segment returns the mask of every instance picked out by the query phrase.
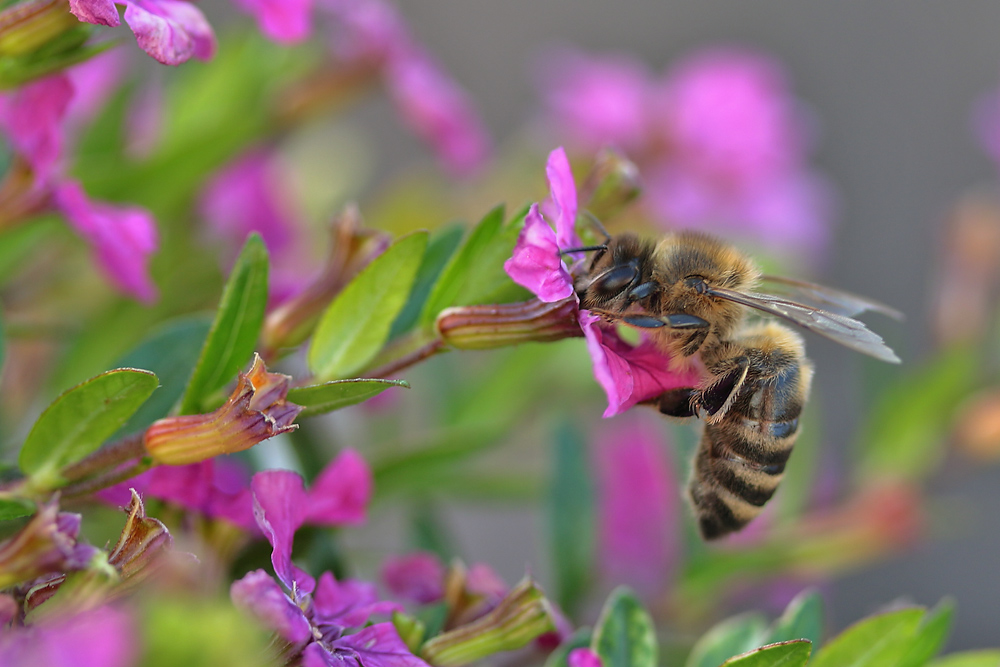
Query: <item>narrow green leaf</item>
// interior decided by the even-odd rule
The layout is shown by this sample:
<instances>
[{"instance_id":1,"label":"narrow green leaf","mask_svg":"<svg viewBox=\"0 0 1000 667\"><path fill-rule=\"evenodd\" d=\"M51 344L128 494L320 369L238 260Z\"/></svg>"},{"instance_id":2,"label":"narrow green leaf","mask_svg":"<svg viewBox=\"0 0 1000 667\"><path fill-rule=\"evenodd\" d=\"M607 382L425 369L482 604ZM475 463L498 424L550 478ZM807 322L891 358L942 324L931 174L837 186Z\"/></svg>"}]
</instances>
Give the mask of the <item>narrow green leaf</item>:
<instances>
[{"instance_id":1,"label":"narrow green leaf","mask_svg":"<svg viewBox=\"0 0 1000 667\"><path fill-rule=\"evenodd\" d=\"M180 404L180 414L191 414L201 411L203 400L233 380L250 358L255 348L265 314L268 292L268 258L266 249L260 236L255 233L249 236L234 266L224 289L218 310L194 371L189 380Z\"/></svg>"},{"instance_id":2,"label":"narrow green leaf","mask_svg":"<svg viewBox=\"0 0 1000 667\"><path fill-rule=\"evenodd\" d=\"M360 369L376 355L387 339L391 326L406 302L424 253L428 236L426 232L417 232L398 240L365 268L346 286L326 310L318 323L308 355L309 367L317 378L325 380L349 375Z\"/></svg>"},{"instance_id":3,"label":"narrow green leaf","mask_svg":"<svg viewBox=\"0 0 1000 667\"><path fill-rule=\"evenodd\" d=\"M943 647L950 631L954 615L954 602L946 599L941 602L925 616L915 638L902 660L894 667L924 667Z\"/></svg>"},{"instance_id":4,"label":"narrow green leaf","mask_svg":"<svg viewBox=\"0 0 1000 667\"><path fill-rule=\"evenodd\" d=\"M290 389L287 397L290 402L305 407L299 417L309 417L341 409L364 401L379 394L390 387L410 388L409 384L403 380L367 379L348 379L346 380L336 380L317 385L312 385Z\"/></svg>"},{"instance_id":5,"label":"narrow green leaf","mask_svg":"<svg viewBox=\"0 0 1000 667\"><path fill-rule=\"evenodd\" d=\"M884 667L894 665L904 656L912 642L914 634L925 612L924 608L909 608L877 615L859 621L831 640L818 652L812 663L812 667Z\"/></svg>"},{"instance_id":6,"label":"narrow green leaf","mask_svg":"<svg viewBox=\"0 0 1000 667\"><path fill-rule=\"evenodd\" d=\"M603 667L656 667L658 656L658 646L652 619L637 599L627 588L619 587L612 592L605 604L595 627L591 645L592 650L601 658Z\"/></svg>"},{"instance_id":7,"label":"narrow green leaf","mask_svg":"<svg viewBox=\"0 0 1000 667\"><path fill-rule=\"evenodd\" d=\"M38 488L50 488L59 483L58 471L92 453L110 436L139 408L158 386L157 376L149 371L131 369L116 369L102 374L70 389L57 398L42 414L31 430L19 455L19 465L24 472L33 477Z\"/></svg>"},{"instance_id":8,"label":"narrow green leaf","mask_svg":"<svg viewBox=\"0 0 1000 667\"><path fill-rule=\"evenodd\" d=\"M448 307L504 301L523 290L511 281L504 271L503 264L511 255L519 230L518 225L504 224L504 207L498 206L490 211L470 233L445 267L426 301L421 318L421 323L430 324L435 320L441 311Z\"/></svg>"},{"instance_id":9,"label":"narrow green leaf","mask_svg":"<svg viewBox=\"0 0 1000 667\"><path fill-rule=\"evenodd\" d=\"M157 329L144 341L114 364L120 367L131 367L147 369L156 374L160 382L160 388L123 426L116 435L119 436L143 430L153 422L167 415L180 398L197 362L202 345L210 329L211 320L205 317L194 317L171 322Z\"/></svg>"},{"instance_id":10,"label":"narrow green leaf","mask_svg":"<svg viewBox=\"0 0 1000 667\"><path fill-rule=\"evenodd\" d=\"M2 371L4 359L5 346L4 327L3 325L2 308L0 308L0 371Z\"/></svg>"},{"instance_id":11,"label":"narrow green leaf","mask_svg":"<svg viewBox=\"0 0 1000 667\"><path fill-rule=\"evenodd\" d=\"M569 639L562 642L550 655L546 661L544 667L568 667L568 656L571 651L578 648L586 648L591 645L593 631L588 627L583 627L577 629Z\"/></svg>"},{"instance_id":12,"label":"narrow green leaf","mask_svg":"<svg viewBox=\"0 0 1000 667\"><path fill-rule=\"evenodd\" d=\"M761 646L765 641L767 634L767 624L762 614L750 613L733 617L720 622L699 639L693 648L686 663L686 667L717 667L730 658Z\"/></svg>"},{"instance_id":13,"label":"narrow green leaf","mask_svg":"<svg viewBox=\"0 0 1000 667\"><path fill-rule=\"evenodd\" d=\"M991 650L977 650L958 653L946 656L929 664L927 667L997 667L1000 663L1000 650L989 649Z\"/></svg>"},{"instance_id":14,"label":"narrow green leaf","mask_svg":"<svg viewBox=\"0 0 1000 667\"><path fill-rule=\"evenodd\" d=\"M7 499L2 499L0 502L0 522L32 515L36 509L33 504L25 500Z\"/></svg>"},{"instance_id":15,"label":"narrow green leaf","mask_svg":"<svg viewBox=\"0 0 1000 667\"><path fill-rule=\"evenodd\" d=\"M822 636L823 628L823 607L822 598L818 591L808 589L801 592L789 603L781 617L773 625L767 640L768 644L798 639L807 639L817 646Z\"/></svg>"},{"instance_id":16,"label":"narrow green leaf","mask_svg":"<svg viewBox=\"0 0 1000 667\"><path fill-rule=\"evenodd\" d=\"M731 658L723 663L722 667L803 667L808 661L813 645L807 640L793 640L777 643L773 643Z\"/></svg>"},{"instance_id":17,"label":"narrow green leaf","mask_svg":"<svg viewBox=\"0 0 1000 667\"><path fill-rule=\"evenodd\" d=\"M551 557L556 576L556 600L567 613L573 614L586 594L592 570L595 536L594 485L590 473L585 444L581 434L567 424L561 424L554 437L551 489L549 504L549 526Z\"/></svg>"},{"instance_id":18,"label":"narrow green leaf","mask_svg":"<svg viewBox=\"0 0 1000 667\"><path fill-rule=\"evenodd\" d=\"M392 339L414 327L418 322L431 291L448 262L455 252L461 242L464 231L463 227L456 225L437 230L431 237L419 269L408 300L391 327L389 338Z\"/></svg>"},{"instance_id":19,"label":"narrow green leaf","mask_svg":"<svg viewBox=\"0 0 1000 667\"><path fill-rule=\"evenodd\" d=\"M879 475L884 473L911 478L919 478L930 470L943 454L947 441L943 434L950 424L951 415L958 404L967 394L980 364L979 351L969 348L957 348L945 352L900 380L881 396L863 433L858 451L864 453L858 469L863 475Z\"/></svg>"}]
</instances>

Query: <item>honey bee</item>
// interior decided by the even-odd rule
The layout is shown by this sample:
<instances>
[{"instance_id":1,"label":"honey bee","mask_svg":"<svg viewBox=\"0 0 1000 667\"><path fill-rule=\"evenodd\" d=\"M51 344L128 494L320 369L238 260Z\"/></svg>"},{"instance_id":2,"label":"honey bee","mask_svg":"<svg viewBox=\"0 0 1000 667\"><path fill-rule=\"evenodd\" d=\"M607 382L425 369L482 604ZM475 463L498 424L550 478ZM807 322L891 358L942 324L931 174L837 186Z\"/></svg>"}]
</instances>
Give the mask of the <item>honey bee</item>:
<instances>
[{"instance_id":1,"label":"honey bee","mask_svg":"<svg viewBox=\"0 0 1000 667\"><path fill-rule=\"evenodd\" d=\"M574 250L597 250L586 273L575 281L581 306L615 322L646 330L677 368L700 363L706 372L700 386L670 390L648 402L670 417L699 417L706 423L695 456L688 491L703 538L712 540L738 530L758 515L778 487L798 433L800 414L808 398L813 371L798 332L771 320L747 321L748 308L792 322L865 354L893 364L900 360L881 338L852 316L869 309L900 318L898 311L861 297L806 282L763 276L752 260L732 246L700 232L678 231L653 242L628 233L608 238L606 244ZM762 283L790 297L756 291Z\"/></svg>"}]
</instances>

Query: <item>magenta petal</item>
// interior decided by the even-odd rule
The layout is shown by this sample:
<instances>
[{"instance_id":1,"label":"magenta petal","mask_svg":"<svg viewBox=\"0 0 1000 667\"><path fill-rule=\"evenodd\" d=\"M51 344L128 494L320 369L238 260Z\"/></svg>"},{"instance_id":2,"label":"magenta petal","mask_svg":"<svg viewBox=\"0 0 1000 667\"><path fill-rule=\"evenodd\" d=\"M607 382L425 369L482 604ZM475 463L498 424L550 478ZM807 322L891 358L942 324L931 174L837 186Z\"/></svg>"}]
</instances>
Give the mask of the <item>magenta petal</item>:
<instances>
[{"instance_id":1,"label":"magenta petal","mask_svg":"<svg viewBox=\"0 0 1000 667\"><path fill-rule=\"evenodd\" d=\"M39 184L47 184L55 171L63 151L63 121L74 95L74 88L69 78L63 74L57 74L30 83L0 96L0 124L11 146L27 160L34 172L35 182Z\"/></svg>"},{"instance_id":2,"label":"magenta petal","mask_svg":"<svg viewBox=\"0 0 1000 667\"><path fill-rule=\"evenodd\" d=\"M215 35L200 9L191 4L180 0L130 0L125 13L125 20L136 35L138 46L164 65L179 65L194 56L202 60L211 58L215 50Z\"/></svg>"},{"instance_id":3,"label":"magenta petal","mask_svg":"<svg viewBox=\"0 0 1000 667\"><path fill-rule=\"evenodd\" d=\"M81 21L106 26L119 26L120 22L118 11L113 0L69 0L70 12Z\"/></svg>"},{"instance_id":4,"label":"magenta petal","mask_svg":"<svg viewBox=\"0 0 1000 667\"><path fill-rule=\"evenodd\" d=\"M78 183L67 181L59 185L54 192L55 202L72 226L94 249L104 271L117 286L147 303L156 299L156 290L147 272L148 256L156 250L158 242L156 226L151 214L144 209L137 207L121 207L90 201Z\"/></svg>"},{"instance_id":5,"label":"magenta petal","mask_svg":"<svg viewBox=\"0 0 1000 667\"><path fill-rule=\"evenodd\" d=\"M324 469L314 481L309 493L307 521L312 524L327 525L358 524L365 520L367 505L371 498L373 483L371 472L363 458L355 450L347 449L339 454L335 460Z\"/></svg>"},{"instance_id":6,"label":"magenta petal","mask_svg":"<svg viewBox=\"0 0 1000 667\"><path fill-rule=\"evenodd\" d=\"M567 659L568 667L602 667L602 662L599 656L589 648L578 648L573 650L568 654Z\"/></svg>"},{"instance_id":7,"label":"magenta petal","mask_svg":"<svg viewBox=\"0 0 1000 667\"><path fill-rule=\"evenodd\" d=\"M660 430L634 420L598 442L596 447L595 470L598 482L600 547L603 569L614 584L624 583L652 599L663 591L676 555L680 491L664 451L670 444L664 441Z\"/></svg>"},{"instance_id":8,"label":"magenta petal","mask_svg":"<svg viewBox=\"0 0 1000 667\"><path fill-rule=\"evenodd\" d=\"M214 463L211 459L199 463L177 466L158 466L152 470L148 490L149 495L192 510L200 510L207 504L214 475Z\"/></svg>"},{"instance_id":9,"label":"magenta petal","mask_svg":"<svg viewBox=\"0 0 1000 667\"><path fill-rule=\"evenodd\" d=\"M444 597L445 566L435 554L427 552L416 552L406 555L390 557L385 560L381 569L381 579L394 596L422 604L434 603Z\"/></svg>"},{"instance_id":10,"label":"magenta petal","mask_svg":"<svg viewBox=\"0 0 1000 667\"><path fill-rule=\"evenodd\" d=\"M310 31L310 15L312 8L312 0L235 0L235 4L255 18L262 33L271 40L283 44L292 44L306 39Z\"/></svg>"},{"instance_id":11,"label":"magenta petal","mask_svg":"<svg viewBox=\"0 0 1000 667\"><path fill-rule=\"evenodd\" d=\"M271 576L263 570L257 570L248 573L241 579L234 582L231 586L230 593L233 603L253 613L263 624L277 632L289 642L302 642L311 636L311 628L301 609L290 600Z\"/></svg>"},{"instance_id":12,"label":"magenta petal","mask_svg":"<svg viewBox=\"0 0 1000 667\"><path fill-rule=\"evenodd\" d=\"M334 654L342 652L355 653L359 660L359 665L366 667L428 667L427 663L412 654L399 636L393 624L388 622L372 625L356 633L341 638L331 643Z\"/></svg>"},{"instance_id":13,"label":"magenta petal","mask_svg":"<svg viewBox=\"0 0 1000 667\"><path fill-rule=\"evenodd\" d=\"M573 282L560 256L555 233L544 220L538 210L538 204L533 204L525 219L525 223L516 243L511 258L505 262L504 268L513 281L533 292L543 302L553 302L570 297L574 294Z\"/></svg>"},{"instance_id":14,"label":"magenta petal","mask_svg":"<svg viewBox=\"0 0 1000 667\"><path fill-rule=\"evenodd\" d=\"M555 221L556 237L556 243L560 249L578 247L582 244L575 230L575 225L577 210L577 195L575 183L565 151L561 146L550 153L546 166L546 173L553 202L558 210L558 214Z\"/></svg>"},{"instance_id":15,"label":"magenta petal","mask_svg":"<svg viewBox=\"0 0 1000 667\"><path fill-rule=\"evenodd\" d=\"M379 601L375 585L369 582L354 580L337 581L330 572L325 572L319 578L313 598L314 603L313 616L316 624L334 624L344 627L359 627L365 625L372 614L389 614L395 611L402 611L402 606L397 603L389 601Z\"/></svg>"},{"instance_id":16,"label":"magenta petal","mask_svg":"<svg viewBox=\"0 0 1000 667\"><path fill-rule=\"evenodd\" d=\"M254 475L251 485L254 501L254 514L259 527L272 546L272 564L278 577L290 591L311 593L316 583L310 575L291 564L291 552L295 532L305 521L309 500L304 488L301 476L294 472L282 470L268 470Z\"/></svg>"}]
</instances>

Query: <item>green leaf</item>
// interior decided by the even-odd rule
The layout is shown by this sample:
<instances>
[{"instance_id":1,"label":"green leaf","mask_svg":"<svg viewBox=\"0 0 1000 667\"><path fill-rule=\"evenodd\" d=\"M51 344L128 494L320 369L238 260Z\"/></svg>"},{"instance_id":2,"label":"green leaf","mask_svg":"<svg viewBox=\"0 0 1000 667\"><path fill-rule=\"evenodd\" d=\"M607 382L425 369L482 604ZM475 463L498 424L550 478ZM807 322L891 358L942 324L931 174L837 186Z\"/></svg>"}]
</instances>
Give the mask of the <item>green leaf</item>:
<instances>
[{"instance_id":1,"label":"green leaf","mask_svg":"<svg viewBox=\"0 0 1000 667\"><path fill-rule=\"evenodd\" d=\"M601 658L602 667L656 667L657 663L658 647L652 618L632 593L626 587L619 587L612 592L605 604L595 627L591 645L592 650Z\"/></svg>"},{"instance_id":2,"label":"green leaf","mask_svg":"<svg viewBox=\"0 0 1000 667\"><path fill-rule=\"evenodd\" d=\"M976 650L953 654L944 657L929 664L928 667L996 667L1000 662L1000 650Z\"/></svg>"},{"instance_id":3,"label":"green leaf","mask_svg":"<svg viewBox=\"0 0 1000 667\"><path fill-rule=\"evenodd\" d=\"M945 435L955 408L967 394L980 365L979 351L969 348L957 348L945 352L908 375L882 394L863 433L858 451L863 453L858 469L863 475L881 475L887 473L896 476L918 479L932 469L942 455L947 442Z\"/></svg>"},{"instance_id":4,"label":"green leaf","mask_svg":"<svg viewBox=\"0 0 1000 667\"><path fill-rule=\"evenodd\" d=\"M812 663L812 667L883 667L895 665L906 653L913 640L914 634L925 612L924 608L909 608L877 615L859 621L831 640L819 651Z\"/></svg>"},{"instance_id":5,"label":"green leaf","mask_svg":"<svg viewBox=\"0 0 1000 667\"><path fill-rule=\"evenodd\" d=\"M587 648L591 645L593 631L588 627L581 627L574 632L569 639L562 642L550 655L546 661L544 667L568 667L568 656L571 651L578 648Z\"/></svg>"},{"instance_id":6,"label":"green leaf","mask_svg":"<svg viewBox=\"0 0 1000 667\"><path fill-rule=\"evenodd\" d=\"M686 663L686 667L717 667L730 658L761 646L764 642L767 635L767 625L763 615L752 613L733 617L720 622L699 639L693 648Z\"/></svg>"},{"instance_id":7,"label":"green leaf","mask_svg":"<svg viewBox=\"0 0 1000 667\"><path fill-rule=\"evenodd\" d=\"M895 667L923 667L942 649L950 631L954 615L954 603L950 600L944 600L925 616L916 636L903 658Z\"/></svg>"},{"instance_id":8,"label":"green leaf","mask_svg":"<svg viewBox=\"0 0 1000 667\"><path fill-rule=\"evenodd\" d=\"M775 622L766 641L770 644L797 639L806 639L811 641L814 645L818 645L823 631L823 607L822 598L818 591L808 589L801 592L789 603L781 617Z\"/></svg>"},{"instance_id":9,"label":"green leaf","mask_svg":"<svg viewBox=\"0 0 1000 667\"><path fill-rule=\"evenodd\" d=\"M195 317L174 321L158 328L144 341L114 364L120 367L132 367L148 369L159 377L161 387L123 426L116 436L142 431L155 421L166 416L180 398L198 360L200 350L210 329L211 321L205 317Z\"/></svg>"},{"instance_id":10,"label":"green leaf","mask_svg":"<svg viewBox=\"0 0 1000 667\"><path fill-rule=\"evenodd\" d=\"M379 351L387 340L391 325L406 302L424 253L428 236L426 232L418 232L399 239L361 271L341 292L326 310L318 323L308 355L309 366L316 377L323 380L349 375L365 366Z\"/></svg>"},{"instance_id":11,"label":"green leaf","mask_svg":"<svg viewBox=\"0 0 1000 667\"><path fill-rule=\"evenodd\" d=\"M557 431L554 438L551 490L549 502L549 526L551 557L556 576L556 600L567 613L573 614L586 594L592 569L595 536L594 487L587 458L587 449L580 433L564 422Z\"/></svg>"},{"instance_id":12,"label":"green leaf","mask_svg":"<svg viewBox=\"0 0 1000 667\"><path fill-rule=\"evenodd\" d=\"M287 397L290 402L305 407L299 418L322 414L360 403L394 386L409 388L409 384L403 380L365 379L348 379L346 380L336 380L317 385L298 387L290 389Z\"/></svg>"},{"instance_id":13,"label":"green leaf","mask_svg":"<svg viewBox=\"0 0 1000 667\"><path fill-rule=\"evenodd\" d=\"M812 647L811 643L807 640L794 640L777 643L773 643L737 656L725 661L721 667L803 667L808 662Z\"/></svg>"},{"instance_id":14,"label":"green leaf","mask_svg":"<svg viewBox=\"0 0 1000 667\"><path fill-rule=\"evenodd\" d=\"M47 216L26 223L18 225L0 232L0 284L4 283L34 256L37 247L61 231L63 227L55 216Z\"/></svg>"},{"instance_id":15,"label":"green leaf","mask_svg":"<svg viewBox=\"0 0 1000 667\"><path fill-rule=\"evenodd\" d=\"M392 325L389 336L390 340L409 330L417 324L431 291L448 261L453 255L463 236L464 228L456 225L437 230L430 239L411 291L410 297Z\"/></svg>"},{"instance_id":16,"label":"green leaf","mask_svg":"<svg viewBox=\"0 0 1000 667\"><path fill-rule=\"evenodd\" d=\"M5 521L32 515L36 512L36 507L30 501L15 499L0 499L0 521Z\"/></svg>"},{"instance_id":17,"label":"green leaf","mask_svg":"<svg viewBox=\"0 0 1000 667\"><path fill-rule=\"evenodd\" d=\"M36 488L47 489L59 484L58 471L78 461L97 449L110 436L139 408L158 386L157 376L149 371L131 369L116 369L97 376L63 393L44 411L30 432L19 456L19 465L24 472L33 477Z\"/></svg>"},{"instance_id":18,"label":"green leaf","mask_svg":"<svg viewBox=\"0 0 1000 667\"><path fill-rule=\"evenodd\" d=\"M503 262L512 255L513 247L520 230L518 225L504 225L504 206L498 206L490 211L470 233L462 245L455 253L442 272L426 301L420 321L426 325L432 324L443 309L454 306L473 305L508 300L511 295L523 292L504 272Z\"/></svg>"},{"instance_id":19,"label":"green leaf","mask_svg":"<svg viewBox=\"0 0 1000 667\"><path fill-rule=\"evenodd\" d=\"M254 232L248 238L231 272L224 289L218 310L194 371L188 383L180 404L180 414L190 414L200 412L205 399L234 379L253 354L263 322L268 298L268 258L266 249L260 236Z\"/></svg>"}]
</instances>

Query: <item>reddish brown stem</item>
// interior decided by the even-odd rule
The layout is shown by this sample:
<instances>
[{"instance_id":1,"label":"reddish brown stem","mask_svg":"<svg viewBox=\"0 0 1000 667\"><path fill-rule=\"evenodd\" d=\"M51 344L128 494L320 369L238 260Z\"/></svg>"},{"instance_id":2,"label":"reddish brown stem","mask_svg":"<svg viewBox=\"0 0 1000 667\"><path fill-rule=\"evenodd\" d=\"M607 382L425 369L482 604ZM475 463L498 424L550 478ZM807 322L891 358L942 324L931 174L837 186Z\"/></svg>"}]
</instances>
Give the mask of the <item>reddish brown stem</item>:
<instances>
[{"instance_id":1,"label":"reddish brown stem","mask_svg":"<svg viewBox=\"0 0 1000 667\"><path fill-rule=\"evenodd\" d=\"M142 457L145 453L143 445L143 434L139 433L125 438L105 446L65 469L60 473L65 480L72 482L103 472L116 469L131 460Z\"/></svg>"}]
</instances>

